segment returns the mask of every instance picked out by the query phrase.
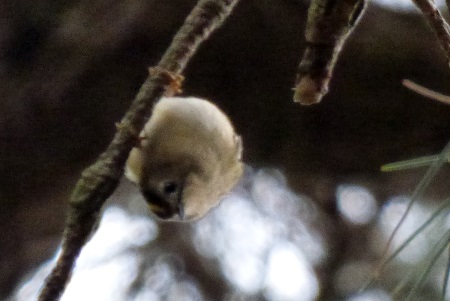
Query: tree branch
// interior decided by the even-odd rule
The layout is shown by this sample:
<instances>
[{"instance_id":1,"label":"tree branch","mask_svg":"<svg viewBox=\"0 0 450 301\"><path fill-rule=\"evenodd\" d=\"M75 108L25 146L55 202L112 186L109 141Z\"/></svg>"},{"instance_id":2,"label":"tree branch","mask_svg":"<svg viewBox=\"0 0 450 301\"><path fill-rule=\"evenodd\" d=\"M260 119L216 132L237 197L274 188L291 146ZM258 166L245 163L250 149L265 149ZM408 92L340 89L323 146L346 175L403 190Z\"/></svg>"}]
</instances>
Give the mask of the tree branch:
<instances>
[{"instance_id":1,"label":"tree branch","mask_svg":"<svg viewBox=\"0 0 450 301\"><path fill-rule=\"evenodd\" d=\"M423 14L427 21L434 31L437 37L440 44L446 55L447 59L447 63L450 64L450 39L449 26L440 13L435 4L434 1L426 0L411 0L419 9Z\"/></svg>"},{"instance_id":2,"label":"tree branch","mask_svg":"<svg viewBox=\"0 0 450 301\"><path fill-rule=\"evenodd\" d=\"M62 250L55 267L47 278L38 300L43 301L59 300L70 278L75 261L84 245L95 230L99 220L101 208L106 200L116 188L122 176L128 155L135 143L136 133L140 132L151 113L152 104L164 94L173 95L180 91L182 78L181 74L201 43L207 39L212 32L220 26L231 12L239 0L200 0L186 19L183 25L174 37L171 44L156 67L150 69L150 74L140 89L132 104L121 121L113 140L107 148L99 157L97 161L83 172L70 197L70 205L67 222L62 245Z\"/></svg>"},{"instance_id":3,"label":"tree branch","mask_svg":"<svg viewBox=\"0 0 450 301\"><path fill-rule=\"evenodd\" d=\"M320 102L323 96L327 94L329 87L329 83L338 57L346 40L362 14L365 6L366 0L313 0L310 5L308 12L308 18L305 33L306 41L307 45L298 68L296 83L294 90L294 101L304 105L308 105Z\"/></svg>"}]
</instances>

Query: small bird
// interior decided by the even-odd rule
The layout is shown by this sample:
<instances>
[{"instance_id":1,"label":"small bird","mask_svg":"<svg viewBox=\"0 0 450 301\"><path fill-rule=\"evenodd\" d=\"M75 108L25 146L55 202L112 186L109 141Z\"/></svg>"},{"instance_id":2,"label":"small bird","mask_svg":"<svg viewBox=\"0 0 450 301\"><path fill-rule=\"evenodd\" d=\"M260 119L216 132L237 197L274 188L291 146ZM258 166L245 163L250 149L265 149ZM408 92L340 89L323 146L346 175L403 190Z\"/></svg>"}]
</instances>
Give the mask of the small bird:
<instances>
[{"instance_id":1,"label":"small bird","mask_svg":"<svg viewBox=\"0 0 450 301\"><path fill-rule=\"evenodd\" d=\"M154 106L152 115L139 136L139 145L133 148L127 160L125 176L138 185L152 212L158 217L165 220L184 221L196 220L202 217L210 210L219 204L221 197L234 187L242 175L243 171L241 138L237 135L229 119L217 106L206 100L192 97L164 97Z\"/></svg>"}]
</instances>

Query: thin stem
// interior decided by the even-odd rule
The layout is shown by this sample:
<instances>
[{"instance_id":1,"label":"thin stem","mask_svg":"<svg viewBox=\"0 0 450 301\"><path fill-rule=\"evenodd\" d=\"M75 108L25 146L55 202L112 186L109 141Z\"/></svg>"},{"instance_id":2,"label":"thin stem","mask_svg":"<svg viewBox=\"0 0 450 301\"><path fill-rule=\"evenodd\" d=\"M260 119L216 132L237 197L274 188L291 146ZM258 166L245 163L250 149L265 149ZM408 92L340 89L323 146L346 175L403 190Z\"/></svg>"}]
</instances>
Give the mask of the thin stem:
<instances>
[{"instance_id":1,"label":"thin stem","mask_svg":"<svg viewBox=\"0 0 450 301\"><path fill-rule=\"evenodd\" d=\"M140 89L131 106L124 116L111 143L94 164L87 168L82 174L71 195L69 212L60 255L54 268L48 277L39 296L38 301L50 301L59 300L69 280L75 261L89 237L93 234L98 223L100 210L106 200L115 190L122 175L127 157L135 142L135 133L139 133L150 116L152 104L164 94L173 95L180 91L182 78L181 74L201 43L207 39L211 33L221 25L232 11L238 0L200 0L191 12L178 32L166 52L157 66L150 69L150 74Z\"/></svg>"},{"instance_id":2,"label":"thin stem","mask_svg":"<svg viewBox=\"0 0 450 301\"><path fill-rule=\"evenodd\" d=\"M447 198L439 208L433 212L429 218L424 222L397 248L395 250L390 256L379 264L376 271L376 275L369 279L366 285L365 284L361 290L362 292L372 285L378 276L387 264L393 260L415 237L432 223L440 214L444 212L449 212L446 210L450 205L450 198Z\"/></svg>"},{"instance_id":3,"label":"thin stem","mask_svg":"<svg viewBox=\"0 0 450 301\"><path fill-rule=\"evenodd\" d=\"M429 89L411 81L411 80L406 79L402 81L403 85L413 91L425 97L442 102L442 103L449 104L450 106L450 96L445 95Z\"/></svg>"},{"instance_id":4,"label":"thin stem","mask_svg":"<svg viewBox=\"0 0 450 301\"><path fill-rule=\"evenodd\" d=\"M389 172L401 170L411 169L415 169L415 168L428 166L430 165L437 160L438 160L439 156L437 155L432 155L430 156L426 156L412 159L399 161L391 163L386 164L382 166L381 166L380 170L384 172Z\"/></svg>"},{"instance_id":5,"label":"thin stem","mask_svg":"<svg viewBox=\"0 0 450 301\"><path fill-rule=\"evenodd\" d=\"M410 235L406 241L402 243L402 245L397 248L386 260L384 263L384 265L388 263L398 255L415 237L427 227L429 226L434 219L440 215L444 210L450 206L450 198L449 198L445 200L443 205L436 210L420 227L416 229L413 234Z\"/></svg>"},{"instance_id":6,"label":"thin stem","mask_svg":"<svg viewBox=\"0 0 450 301\"><path fill-rule=\"evenodd\" d=\"M419 265L419 266L414 268L409 271L408 275L403 277L402 282L401 280L392 291L392 296L396 296L400 294L405 288L409 284L413 281L416 276L419 277L416 281L412 288L409 292L409 295L415 291L423 280L428 274L427 269L434 264L436 255L431 255L432 260L424 259ZM450 233L448 229L441 238L438 239L431 248L433 250L439 249L438 256L443 252L442 247L439 246L442 244L443 239L447 238ZM419 272L425 270L426 271L419 274Z\"/></svg>"},{"instance_id":7,"label":"thin stem","mask_svg":"<svg viewBox=\"0 0 450 301\"><path fill-rule=\"evenodd\" d=\"M444 149L438 156L437 160L433 162L420 182L413 193L411 200L408 205L400 220L397 224L388 240L388 241L382 253L381 260L376 269L375 275L377 276L391 257L385 258L392 243L395 236L406 218L415 202L421 197L441 167L447 160L448 156L450 153L450 141Z\"/></svg>"},{"instance_id":8,"label":"thin stem","mask_svg":"<svg viewBox=\"0 0 450 301\"><path fill-rule=\"evenodd\" d=\"M430 260L426 261L425 265L425 269L422 272L417 280L416 280L405 301L409 301L414 295L416 293L420 286L424 281L430 273L433 266L444 251L448 244L449 237L450 233L450 230L447 230L446 232L440 240L433 246L434 254L432 255Z\"/></svg>"},{"instance_id":9,"label":"thin stem","mask_svg":"<svg viewBox=\"0 0 450 301\"><path fill-rule=\"evenodd\" d=\"M443 282L443 287L442 291L441 300L445 300L446 295L447 291L449 278L450 274L450 242L447 242L448 253L448 257L447 262L445 274Z\"/></svg>"}]
</instances>

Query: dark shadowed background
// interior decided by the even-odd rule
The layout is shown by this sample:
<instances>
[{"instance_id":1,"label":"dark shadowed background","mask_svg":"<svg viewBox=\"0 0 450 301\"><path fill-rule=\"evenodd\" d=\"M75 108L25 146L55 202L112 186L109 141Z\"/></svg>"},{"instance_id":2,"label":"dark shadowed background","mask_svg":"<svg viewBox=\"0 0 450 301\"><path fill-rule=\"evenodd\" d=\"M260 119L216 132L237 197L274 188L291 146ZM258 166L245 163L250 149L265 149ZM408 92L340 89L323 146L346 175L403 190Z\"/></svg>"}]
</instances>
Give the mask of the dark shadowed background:
<instances>
[{"instance_id":1,"label":"dark shadowed background","mask_svg":"<svg viewBox=\"0 0 450 301\"><path fill-rule=\"evenodd\" d=\"M281 170L287 178L288 185L295 193L309 197L321 212L313 222L329 238L328 259L314 267L320 285L319 300L349 300L350 292L337 289L336 276L343 262L352 259L374 259L374 252L368 250L372 222L359 226L346 220L337 205L337 188L343 184L357 185L369 189L380 209L391 195L409 195L423 174L423 170L384 174L378 168L385 163L439 152L450 138L450 106L423 98L401 86L401 80L407 78L446 94L450 94L448 86L448 65L430 29L416 11L395 11L371 3L339 60L329 93L320 104L305 108L292 102L296 69L304 47L303 31L306 20L307 3L299 0L251 0L241 2L227 21L201 48L185 72L184 93L213 100L229 115L244 140L244 161L255 169L271 167ZM55 252L63 232L68 196L79 174L108 144L120 119L147 75L147 67L155 65L195 2L191 0L164 1L160 0L31 1L2 0L0 7L0 299L9 295L23 277ZM187 272L199 285L203 298L210 300L258 300L284 300L258 292L239 295L241 299L229 297L229 292L238 290L220 273L220 267L208 268L198 266L203 260L192 246L185 226L164 224L149 248L153 253L180 252ZM450 193L447 168L435 181L426 198L432 204Z\"/></svg>"}]
</instances>

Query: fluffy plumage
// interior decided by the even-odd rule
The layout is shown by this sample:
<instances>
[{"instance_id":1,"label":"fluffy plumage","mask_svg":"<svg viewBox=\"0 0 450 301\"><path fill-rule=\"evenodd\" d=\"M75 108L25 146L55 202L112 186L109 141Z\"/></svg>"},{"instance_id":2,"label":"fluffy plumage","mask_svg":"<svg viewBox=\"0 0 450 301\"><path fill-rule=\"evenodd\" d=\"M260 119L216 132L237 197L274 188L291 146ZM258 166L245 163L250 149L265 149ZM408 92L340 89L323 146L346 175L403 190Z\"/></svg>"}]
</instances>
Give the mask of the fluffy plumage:
<instances>
[{"instance_id":1,"label":"fluffy plumage","mask_svg":"<svg viewBox=\"0 0 450 301\"><path fill-rule=\"evenodd\" d=\"M161 99L155 106L151 117L141 133L141 146L133 148L128 159L126 169L126 176L132 181L139 185L141 190L153 213L162 219L186 221L201 218L211 209L219 204L221 197L233 188L243 173L243 165L241 161L242 147L241 138L236 134L228 117L216 106L208 101L192 97L186 98L172 97Z\"/></svg>"}]
</instances>

